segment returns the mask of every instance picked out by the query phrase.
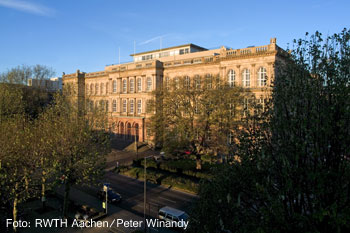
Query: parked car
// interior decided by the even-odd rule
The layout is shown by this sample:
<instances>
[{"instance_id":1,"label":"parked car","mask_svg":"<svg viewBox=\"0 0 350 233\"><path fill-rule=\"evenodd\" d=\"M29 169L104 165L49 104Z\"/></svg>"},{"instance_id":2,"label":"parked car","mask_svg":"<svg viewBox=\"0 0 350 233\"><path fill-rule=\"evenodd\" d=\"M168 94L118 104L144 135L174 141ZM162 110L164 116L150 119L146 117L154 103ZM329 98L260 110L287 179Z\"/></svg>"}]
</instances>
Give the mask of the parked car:
<instances>
[{"instance_id":1,"label":"parked car","mask_svg":"<svg viewBox=\"0 0 350 233\"><path fill-rule=\"evenodd\" d=\"M173 222L174 221L178 222L182 220L184 221L188 221L189 217L186 212L168 206L164 206L166 207L160 208L158 213L158 217L160 220ZM177 230L183 231L186 230L181 228Z\"/></svg>"},{"instance_id":2,"label":"parked car","mask_svg":"<svg viewBox=\"0 0 350 233\"><path fill-rule=\"evenodd\" d=\"M122 196L118 193L113 190L114 189L109 188L108 191L108 196L107 194L108 202L111 203L117 203L121 202L122 198ZM106 192L102 189L98 191L97 195L100 200L105 200L106 198Z\"/></svg>"}]
</instances>

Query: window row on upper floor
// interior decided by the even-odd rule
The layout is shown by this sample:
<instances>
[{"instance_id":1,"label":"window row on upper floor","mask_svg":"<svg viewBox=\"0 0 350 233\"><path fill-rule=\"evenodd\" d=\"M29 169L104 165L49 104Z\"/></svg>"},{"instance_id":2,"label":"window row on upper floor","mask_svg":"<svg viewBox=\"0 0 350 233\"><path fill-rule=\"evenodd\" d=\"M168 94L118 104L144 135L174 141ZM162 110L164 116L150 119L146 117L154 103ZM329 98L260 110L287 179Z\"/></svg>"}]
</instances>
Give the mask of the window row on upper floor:
<instances>
[{"instance_id":1,"label":"window row on upper floor","mask_svg":"<svg viewBox=\"0 0 350 233\"><path fill-rule=\"evenodd\" d=\"M117 80L113 80L112 83L112 87L110 91L109 87L109 83L94 83L86 84L86 94L89 95L105 95L111 93L131 93L142 92L143 90L143 85L142 80L141 78L137 78L135 84L135 79L123 79L120 84L118 84ZM145 82L146 87L144 91L149 92L153 90L153 84L151 76L146 78L146 84ZM118 85L121 85L120 88Z\"/></svg>"},{"instance_id":2,"label":"window row on upper floor","mask_svg":"<svg viewBox=\"0 0 350 233\"><path fill-rule=\"evenodd\" d=\"M173 84L174 89L179 89L182 83L185 89L193 88L196 89L206 88L209 89L214 87L214 83L219 84L223 81L219 77L215 77L211 74L207 74L203 77L196 75L192 78L188 76L182 77L175 77L171 81L169 77L165 77L164 81L164 85L165 89L170 90L170 88ZM244 87L267 87L267 73L266 68L260 67L257 72L257 77L256 84L251 83L251 73L249 69L243 69L241 73L241 85ZM235 70L231 69L227 73L226 80L225 80L230 87L238 86L239 78Z\"/></svg>"},{"instance_id":3,"label":"window row on upper floor","mask_svg":"<svg viewBox=\"0 0 350 233\"><path fill-rule=\"evenodd\" d=\"M251 80L251 73L250 69L243 69L242 73L241 74L241 78L242 82L241 82L243 87L249 87L254 86L263 87L267 86L267 72L265 67L260 67L257 72L257 80L256 85L252 85ZM236 73L235 70L231 69L230 69L227 74L227 81L230 87L231 87L235 86L238 80L237 81L238 76L236 79Z\"/></svg>"},{"instance_id":4,"label":"window row on upper floor","mask_svg":"<svg viewBox=\"0 0 350 233\"><path fill-rule=\"evenodd\" d=\"M152 109L152 101L148 100L145 100L146 104L144 110L143 107L143 100L141 99L125 99L121 98L123 99L104 100L97 100L95 101L91 100L87 100L87 106L89 111L93 111L95 109L103 110L107 112L112 112L117 113L127 114L127 113L131 114L135 114L150 113Z\"/></svg>"},{"instance_id":5,"label":"window row on upper floor","mask_svg":"<svg viewBox=\"0 0 350 233\"><path fill-rule=\"evenodd\" d=\"M143 89L143 83L141 78L124 79L119 83L115 80L112 81L112 87L110 91L109 86L109 82L103 83L94 83L86 84L86 95L106 95L110 93L133 93L145 91L148 92L152 91L154 89L154 85L151 77L147 77L145 83L146 87L147 88ZM250 69L243 69L240 76L236 72L235 70L231 69L227 72L226 80L227 84L231 87L237 86L240 82L243 87L263 87L267 86L267 71L265 67L260 67L257 72L257 76L256 83L252 83L251 73ZM184 88L189 88L193 87L194 89L207 88L212 88L214 80L212 74L206 74L204 78L203 78L198 75L194 76L193 81L189 76L185 76L183 81ZM170 77L165 77L164 81L164 85L167 90L169 90L171 85ZM175 77L172 81L176 89L180 88L180 81L181 81L179 77ZM191 81L193 83L191 86Z\"/></svg>"}]
</instances>

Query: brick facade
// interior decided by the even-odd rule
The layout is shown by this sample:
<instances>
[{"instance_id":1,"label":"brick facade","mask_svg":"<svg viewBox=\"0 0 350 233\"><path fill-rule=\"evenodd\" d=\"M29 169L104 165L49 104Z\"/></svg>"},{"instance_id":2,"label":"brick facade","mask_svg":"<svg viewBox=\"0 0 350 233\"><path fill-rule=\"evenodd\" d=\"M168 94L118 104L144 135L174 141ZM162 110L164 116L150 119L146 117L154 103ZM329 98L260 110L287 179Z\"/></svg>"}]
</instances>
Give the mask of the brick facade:
<instances>
[{"instance_id":1,"label":"brick facade","mask_svg":"<svg viewBox=\"0 0 350 233\"><path fill-rule=\"evenodd\" d=\"M149 119L155 112L147 112L147 102L153 98L152 91L162 87L167 81L175 78L188 76L192 80L198 76L203 77L211 75L227 81L234 80L232 85L245 86L259 98L267 95L271 89L275 74L275 62L282 59L288 54L276 45L276 39L272 38L269 45L239 49L232 49L224 47L217 49L210 50L191 44L173 47L165 49L133 54L134 62L116 65L106 66L104 71L85 73L78 71L73 74L63 75L63 84L65 89L69 85L77 87L73 93L82 105L88 98L92 106L103 104L108 108L110 130L118 137L128 140L134 140L136 134L138 142L151 142L148 130ZM262 77L267 77L264 81Z\"/></svg>"}]
</instances>

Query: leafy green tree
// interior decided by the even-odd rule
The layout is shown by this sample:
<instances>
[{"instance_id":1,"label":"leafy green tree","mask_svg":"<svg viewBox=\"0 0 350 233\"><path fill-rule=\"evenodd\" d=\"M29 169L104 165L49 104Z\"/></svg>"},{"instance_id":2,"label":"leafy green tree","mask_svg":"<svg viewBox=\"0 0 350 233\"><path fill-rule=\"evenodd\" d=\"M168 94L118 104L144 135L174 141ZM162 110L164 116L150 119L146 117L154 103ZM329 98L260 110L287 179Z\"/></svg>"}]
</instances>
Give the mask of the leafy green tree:
<instances>
[{"instance_id":1,"label":"leafy green tree","mask_svg":"<svg viewBox=\"0 0 350 233\"><path fill-rule=\"evenodd\" d=\"M201 169L201 155L208 154L228 153L229 149L228 135L234 133L241 115L238 112L243 96L247 94L243 92L241 88L237 87L230 87L225 83L221 82L219 77L211 77L213 76L202 77L196 76L191 79L188 77L177 77L165 84L163 89L156 91L155 96L157 100L157 106L154 106L157 113L152 118L152 127L156 137L156 143L169 152L177 151L187 149L197 156L197 169Z\"/></svg>"},{"instance_id":2,"label":"leafy green tree","mask_svg":"<svg viewBox=\"0 0 350 233\"><path fill-rule=\"evenodd\" d=\"M42 110L52 99L52 93L50 93L44 88L32 87L28 87L27 84L29 79L35 79L39 82L43 82L53 76L56 73L49 67L41 65L30 66L22 65L23 66L18 66L0 74L0 111L6 111L6 107L12 109L7 109L7 111L16 112L13 108L21 107L25 110L26 115L32 118L36 118ZM17 102L10 102L15 100L10 98L10 95L15 97ZM21 101L24 103L21 104L17 101ZM21 98L18 98L14 96L21 96Z\"/></svg>"},{"instance_id":3,"label":"leafy green tree","mask_svg":"<svg viewBox=\"0 0 350 233\"><path fill-rule=\"evenodd\" d=\"M35 164L31 157L30 145L33 137L31 125L27 123L27 119L20 114L16 114L5 121L0 122L0 176L1 204L8 204L12 206L13 220L17 221L18 204L33 196L32 188L31 184L35 167ZM16 228L14 228L15 232Z\"/></svg>"},{"instance_id":4,"label":"leafy green tree","mask_svg":"<svg viewBox=\"0 0 350 233\"><path fill-rule=\"evenodd\" d=\"M11 69L4 73L0 74L0 82L2 83L19 84L26 85L28 81L28 79L32 78L32 73L33 75L32 68L32 67L26 65L22 65Z\"/></svg>"},{"instance_id":5,"label":"leafy green tree","mask_svg":"<svg viewBox=\"0 0 350 233\"><path fill-rule=\"evenodd\" d=\"M350 30L345 30L324 39L319 31L307 39L296 41L290 59L275 64L277 72L271 99L271 105L264 121L258 121L254 118L247 120L238 146L241 163L236 162L230 167L217 172L217 176L201 186L200 199L192 215L192 232L348 232L350 228L350 197L349 193L350 171L349 161L350 133ZM214 217L208 220L207 213L214 213Z\"/></svg>"},{"instance_id":6,"label":"leafy green tree","mask_svg":"<svg viewBox=\"0 0 350 233\"><path fill-rule=\"evenodd\" d=\"M22 88L16 85L13 85L5 83L0 83L0 122L3 122L8 119L18 114L23 114L24 112L23 95Z\"/></svg>"},{"instance_id":7,"label":"leafy green tree","mask_svg":"<svg viewBox=\"0 0 350 233\"><path fill-rule=\"evenodd\" d=\"M56 96L54 104L43 113L42 118L42 126L48 133L47 137L44 139L51 154L54 166L60 178L64 179L65 190L63 212L64 217L67 217L70 187L76 184L90 185L97 182L102 175L104 162L104 156L109 150L109 136L106 132L107 126L107 121L105 112L99 111L93 113L85 114L78 110L78 106L64 96ZM42 195L45 195L43 190Z\"/></svg>"}]
</instances>

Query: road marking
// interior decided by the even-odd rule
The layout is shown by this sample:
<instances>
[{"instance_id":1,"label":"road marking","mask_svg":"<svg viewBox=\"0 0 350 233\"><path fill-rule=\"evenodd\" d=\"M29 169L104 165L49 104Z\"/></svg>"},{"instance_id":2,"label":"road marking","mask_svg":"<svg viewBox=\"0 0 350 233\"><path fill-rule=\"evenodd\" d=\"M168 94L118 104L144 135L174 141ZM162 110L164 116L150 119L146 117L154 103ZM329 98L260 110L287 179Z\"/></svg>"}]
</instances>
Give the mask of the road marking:
<instances>
[{"instance_id":1,"label":"road marking","mask_svg":"<svg viewBox=\"0 0 350 233\"><path fill-rule=\"evenodd\" d=\"M177 202L163 197L158 197L161 199L174 203L175 203Z\"/></svg>"},{"instance_id":2,"label":"road marking","mask_svg":"<svg viewBox=\"0 0 350 233\"><path fill-rule=\"evenodd\" d=\"M114 218L110 226L111 227L112 227L115 221L115 220Z\"/></svg>"}]
</instances>

